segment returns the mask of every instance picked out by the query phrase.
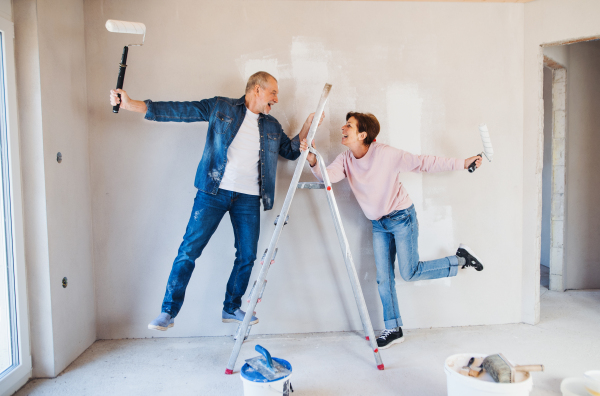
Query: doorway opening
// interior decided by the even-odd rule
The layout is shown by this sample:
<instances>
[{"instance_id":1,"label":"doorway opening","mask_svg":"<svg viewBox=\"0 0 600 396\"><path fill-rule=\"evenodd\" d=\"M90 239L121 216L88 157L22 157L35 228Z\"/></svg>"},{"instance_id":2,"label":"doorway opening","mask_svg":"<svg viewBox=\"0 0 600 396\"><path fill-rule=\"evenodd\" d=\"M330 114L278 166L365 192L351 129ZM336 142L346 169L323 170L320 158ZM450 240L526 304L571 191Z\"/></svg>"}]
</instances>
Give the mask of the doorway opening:
<instances>
[{"instance_id":1,"label":"doorway opening","mask_svg":"<svg viewBox=\"0 0 600 396\"><path fill-rule=\"evenodd\" d=\"M597 132L600 124L600 69L600 41L596 37L543 47L544 61L544 150L542 180L542 230L541 235L540 274L541 290L563 291L567 290L600 289L600 206L597 201L600 194L600 163L597 159L597 154L600 150L600 136Z\"/></svg>"},{"instance_id":2,"label":"doorway opening","mask_svg":"<svg viewBox=\"0 0 600 396\"><path fill-rule=\"evenodd\" d=\"M542 286L549 290L564 291L563 279L564 253L565 187L566 165L565 161L566 145L566 67L548 56L544 55L544 83L543 88L544 110L544 150L542 180L542 224L540 266L540 281Z\"/></svg>"}]
</instances>

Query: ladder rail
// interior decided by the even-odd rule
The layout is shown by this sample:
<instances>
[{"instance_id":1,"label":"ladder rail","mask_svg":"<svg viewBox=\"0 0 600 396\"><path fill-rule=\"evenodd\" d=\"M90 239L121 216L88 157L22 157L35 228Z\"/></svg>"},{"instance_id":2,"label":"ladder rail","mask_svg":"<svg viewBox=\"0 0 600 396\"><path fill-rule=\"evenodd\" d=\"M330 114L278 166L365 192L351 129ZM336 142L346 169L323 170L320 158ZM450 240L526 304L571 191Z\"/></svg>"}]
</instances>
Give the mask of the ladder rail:
<instances>
[{"instance_id":1,"label":"ladder rail","mask_svg":"<svg viewBox=\"0 0 600 396\"><path fill-rule=\"evenodd\" d=\"M347 238L333 191L323 158L317 150L312 147L309 150L316 155L326 189L326 193L330 210L332 215L338 239L350 281L365 335L369 341L373 350L378 368L383 370L383 365L369 315L360 283Z\"/></svg>"},{"instance_id":2,"label":"ladder rail","mask_svg":"<svg viewBox=\"0 0 600 396\"><path fill-rule=\"evenodd\" d=\"M241 326L238 330L239 335L236 340L226 368L226 374L231 374L233 370L244 340L242 335L246 334L247 330L257 303L259 292L258 288L255 288L250 297L250 303ZM304 166L308 154L308 150L304 150L301 154L298 160L294 174L278 219L286 219ZM264 263L258 275L257 284L262 284L266 278L275 249L285 223L285 221L278 221L267 251ZM309 148L313 140L327 101L331 88L331 84L325 84L317 109L315 113L308 133L307 140Z\"/></svg>"}]
</instances>

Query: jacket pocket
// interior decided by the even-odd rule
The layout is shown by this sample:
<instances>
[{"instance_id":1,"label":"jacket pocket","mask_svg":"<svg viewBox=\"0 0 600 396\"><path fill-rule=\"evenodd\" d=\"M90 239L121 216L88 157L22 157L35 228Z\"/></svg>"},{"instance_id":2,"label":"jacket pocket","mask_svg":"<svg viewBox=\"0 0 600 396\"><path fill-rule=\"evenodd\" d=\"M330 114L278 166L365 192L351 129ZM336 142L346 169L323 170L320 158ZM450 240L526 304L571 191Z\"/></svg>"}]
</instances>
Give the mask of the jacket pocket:
<instances>
[{"instance_id":1,"label":"jacket pocket","mask_svg":"<svg viewBox=\"0 0 600 396\"><path fill-rule=\"evenodd\" d=\"M225 134L233 122L232 118L220 112L217 112L216 117L214 120L214 131L219 134Z\"/></svg>"},{"instance_id":2,"label":"jacket pocket","mask_svg":"<svg viewBox=\"0 0 600 396\"><path fill-rule=\"evenodd\" d=\"M280 144L279 138L279 134L275 133L277 134L267 134L267 142L269 151L273 153L278 153Z\"/></svg>"}]
</instances>

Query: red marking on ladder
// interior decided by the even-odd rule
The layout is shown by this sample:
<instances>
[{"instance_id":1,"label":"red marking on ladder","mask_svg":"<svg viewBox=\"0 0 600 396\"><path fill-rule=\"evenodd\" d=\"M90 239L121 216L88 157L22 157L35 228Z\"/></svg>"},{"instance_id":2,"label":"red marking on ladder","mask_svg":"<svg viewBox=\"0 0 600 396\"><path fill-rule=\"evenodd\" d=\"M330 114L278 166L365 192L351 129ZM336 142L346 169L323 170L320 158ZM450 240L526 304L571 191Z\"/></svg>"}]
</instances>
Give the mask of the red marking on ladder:
<instances>
[{"instance_id":1,"label":"red marking on ladder","mask_svg":"<svg viewBox=\"0 0 600 396\"><path fill-rule=\"evenodd\" d=\"M330 191L331 190L331 186L327 186L327 190Z\"/></svg>"},{"instance_id":2,"label":"red marking on ladder","mask_svg":"<svg viewBox=\"0 0 600 396\"><path fill-rule=\"evenodd\" d=\"M369 336L367 336L365 337L368 342L370 340Z\"/></svg>"},{"instance_id":3,"label":"red marking on ladder","mask_svg":"<svg viewBox=\"0 0 600 396\"><path fill-rule=\"evenodd\" d=\"M274 264L275 260L274 259L271 261L271 265Z\"/></svg>"},{"instance_id":4,"label":"red marking on ladder","mask_svg":"<svg viewBox=\"0 0 600 396\"><path fill-rule=\"evenodd\" d=\"M260 297L257 301L257 303L260 303L262 300Z\"/></svg>"},{"instance_id":5,"label":"red marking on ladder","mask_svg":"<svg viewBox=\"0 0 600 396\"><path fill-rule=\"evenodd\" d=\"M380 370L384 370L384 364L381 364L376 367Z\"/></svg>"},{"instance_id":6,"label":"red marking on ladder","mask_svg":"<svg viewBox=\"0 0 600 396\"><path fill-rule=\"evenodd\" d=\"M226 369L225 372L226 375L230 375L233 374L233 370L229 369Z\"/></svg>"},{"instance_id":7,"label":"red marking on ladder","mask_svg":"<svg viewBox=\"0 0 600 396\"><path fill-rule=\"evenodd\" d=\"M378 353L378 349L377 347L374 351L374 353Z\"/></svg>"},{"instance_id":8,"label":"red marking on ladder","mask_svg":"<svg viewBox=\"0 0 600 396\"><path fill-rule=\"evenodd\" d=\"M261 261L261 265L263 265L264 261Z\"/></svg>"}]
</instances>

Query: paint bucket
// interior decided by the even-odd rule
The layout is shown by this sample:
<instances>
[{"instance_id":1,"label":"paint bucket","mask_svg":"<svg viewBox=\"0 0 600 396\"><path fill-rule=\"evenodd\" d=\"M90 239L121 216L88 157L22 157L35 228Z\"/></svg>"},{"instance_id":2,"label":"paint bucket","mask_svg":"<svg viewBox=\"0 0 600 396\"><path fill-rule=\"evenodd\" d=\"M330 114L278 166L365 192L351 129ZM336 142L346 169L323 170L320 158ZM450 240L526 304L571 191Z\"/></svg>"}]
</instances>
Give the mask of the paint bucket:
<instances>
[{"instance_id":1,"label":"paint bucket","mask_svg":"<svg viewBox=\"0 0 600 396\"><path fill-rule=\"evenodd\" d=\"M573 377L571 378L567 378L562 381L560 389L563 396L591 396L586 390L586 380L583 378L579 378Z\"/></svg>"},{"instance_id":2,"label":"paint bucket","mask_svg":"<svg viewBox=\"0 0 600 396\"><path fill-rule=\"evenodd\" d=\"M290 394L291 382L290 384L291 373L284 377L270 381L246 363L241 370L240 376L243 383L244 396L269 396L280 395L289 396ZM291 364L287 361L283 359L273 357L272 359L278 362L291 372L292 368Z\"/></svg>"},{"instance_id":3,"label":"paint bucket","mask_svg":"<svg viewBox=\"0 0 600 396\"><path fill-rule=\"evenodd\" d=\"M472 353L474 354L459 354L453 355L447 358L445 364L445 370L447 377L447 384L448 396L529 396L533 385L530 373L526 372L517 372L515 383L496 383L489 374L485 373L476 378L464 376L459 373L460 369L468 364L470 357L479 357L484 358L488 355Z\"/></svg>"}]
</instances>

